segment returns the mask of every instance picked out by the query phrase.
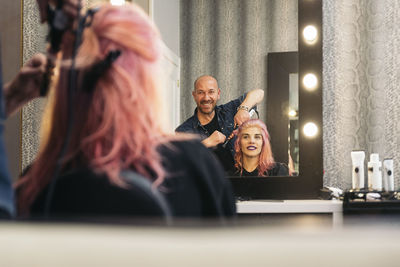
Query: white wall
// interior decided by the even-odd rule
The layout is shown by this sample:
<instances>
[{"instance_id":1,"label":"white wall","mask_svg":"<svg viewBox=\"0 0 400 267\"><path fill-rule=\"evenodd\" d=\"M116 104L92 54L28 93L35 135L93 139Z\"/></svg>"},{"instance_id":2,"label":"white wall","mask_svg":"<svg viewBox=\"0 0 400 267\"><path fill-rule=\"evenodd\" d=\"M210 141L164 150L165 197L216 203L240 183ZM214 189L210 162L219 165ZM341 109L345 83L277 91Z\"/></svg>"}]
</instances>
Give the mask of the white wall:
<instances>
[{"instance_id":1,"label":"white wall","mask_svg":"<svg viewBox=\"0 0 400 267\"><path fill-rule=\"evenodd\" d=\"M179 125L180 121L180 69L179 46L180 41L179 38L179 28L180 0L148 0L153 3L150 6L150 14L160 31L163 40L166 46L163 59L164 68L167 72L167 79L163 93L166 101L169 115L168 116L173 130Z\"/></svg>"},{"instance_id":2,"label":"white wall","mask_svg":"<svg viewBox=\"0 0 400 267\"><path fill-rule=\"evenodd\" d=\"M179 44L180 40L179 29L180 17L179 19L180 9L180 0L153 0L153 11L152 15L155 22L161 33L163 39L168 48L174 52L178 57L180 56L179 49Z\"/></svg>"},{"instance_id":3,"label":"white wall","mask_svg":"<svg viewBox=\"0 0 400 267\"><path fill-rule=\"evenodd\" d=\"M180 123L180 74L179 41L179 28L180 0L134 0L132 1L142 7L154 21L159 29L165 44L162 61L165 78L166 79L162 93L168 110L168 118L173 131Z\"/></svg>"},{"instance_id":4,"label":"white wall","mask_svg":"<svg viewBox=\"0 0 400 267\"><path fill-rule=\"evenodd\" d=\"M151 16L150 11L149 13L151 6L150 4L151 0L132 0L132 2L133 2L141 7L145 10L147 14Z\"/></svg>"}]
</instances>

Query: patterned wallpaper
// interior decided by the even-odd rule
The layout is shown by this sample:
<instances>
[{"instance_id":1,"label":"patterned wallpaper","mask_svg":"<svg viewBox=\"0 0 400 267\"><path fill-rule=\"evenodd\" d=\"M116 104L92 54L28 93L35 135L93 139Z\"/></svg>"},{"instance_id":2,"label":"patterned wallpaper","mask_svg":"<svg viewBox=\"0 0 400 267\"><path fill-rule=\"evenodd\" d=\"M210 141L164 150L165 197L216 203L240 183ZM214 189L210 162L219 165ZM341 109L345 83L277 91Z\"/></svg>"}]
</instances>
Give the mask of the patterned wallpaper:
<instances>
[{"instance_id":1,"label":"patterned wallpaper","mask_svg":"<svg viewBox=\"0 0 400 267\"><path fill-rule=\"evenodd\" d=\"M324 184L346 189L351 187L351 150L360 149L366 151L366 162L369 161L369 153L379 153L380 159L387 158L394 158L395 170L395 188L399 187L399 177L398 173L400 160L398 154L400 150L400 94L400 51L400 1L394 0L323 0L323 54L323 113L324 167L325 171Z\"/></svg>"},{"instance_id":2,"label":"patterned wallpaper","mask_svg":"<svg viewBox=\"0 0 400 267\"><path fill-rule=\"evenodd\" d=\"M400 93L399 87L400 81L400 0L323 0L323 7L323 69L323 91L324 185L349 188L351 184L351 163L350 152L354 149L364 149L369 159L369 152L377 152L382 157L393 157L395 161L395 188L399 186L399 171L400 161L397 155L400 151ZM194 104L190 94L195 77L204 73L216 75L224 92L221 101L224 102L240 93L252 88L265 88L265 62L262 56L268 51L292 51L297 49L297 37L293 33L295 26L288 22L289 15L297 14L296 1L240 0L215 0L208 3L204 0L186 0L181 2L183 12L181 14L182 23L181 32L187 31L187 36L181 45L190 49L182 49L182 66L188 66L189 61L198 62L197 67L185 67L182 72L182 94L188 98L182 102L182 118L191 115L194 109ZM43 100L36 100L23 109L23 131L22 144L23 156L23 166L28 165L37 153L40 118L43 107ZM36 52L44 50L43 42L46 30L39 25L35 0L24 0L24 62ZM193 23L189 19L190 15L188 11L195 4L200 6L202 11L193 14ZM266 27L265 23L278 19L281 26L273 27ZM210 60L196 53L197 49L203 49L211 56ZM246 65L243 80L237 73L238 66ZM218 38L206 37L207 30L218 34ZM279 8L283 13L278 16L272 11ZM212 19L206 19L207 14L213 14ZM241 28L248 29L243 33L238 33ZM245 14L252 11L252 17ZM199 21L206 27L199 27ZM215 20L220 16L224 20ZM262 41L270 44L261 45Z\"/></svg>"},{"instance_id":3,"label":"patterned wallpaper","mask_svg":"<svg viewBox=\"0 0 400 267\"><path fill-rule=\"evenodd\" d=\"M34 159L39 148L39 134L42 114L45 107L46 101L45 97L32 101L23 108L22 113L22 170L30 164ZM36 53L45 51L45 43L47 32L47 26L39 24L39 14L36 0L23 0L23 62L26 62L30 57ZM87 6L99 1L97 0L86 0L82 2Z\"/></svg>"},{"instance_id":4,"label":"patterned wallpaper","mask_svg":"<svg viewBox=\"0 0 400 267\"><path fill-rule=\"evenodd\" d=\"M30 164L34 159L39 147L39 133L41 118L46 101L43 97L39 99L36 99L25 106L22 111L22 170ZM47 31L47 27L40 24L39 15L36 0L24 0L23 13L23 61L24 63L37 52L43 52L45 49L45 39Z\"/></svg>"}]
</instances>

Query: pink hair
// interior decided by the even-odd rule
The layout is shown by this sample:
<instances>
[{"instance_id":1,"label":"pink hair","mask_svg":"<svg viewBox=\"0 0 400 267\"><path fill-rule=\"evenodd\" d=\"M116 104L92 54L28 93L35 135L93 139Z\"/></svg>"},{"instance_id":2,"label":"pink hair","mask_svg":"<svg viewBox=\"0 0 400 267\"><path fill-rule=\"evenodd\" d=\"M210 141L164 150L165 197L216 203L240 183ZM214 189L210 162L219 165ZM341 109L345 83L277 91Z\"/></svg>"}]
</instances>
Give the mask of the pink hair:
<instances>
[{"instance_id":1,"label":"pink hair","mask_svg":"<svg viewBox=\"0 0 400 267\"><path fill-rule=\"evenodd\" d=\"M157 151L157 146L167 138L163 130L159 106L159 98L156 78L161 54L161 40L157 29L144 12L134 4L117 7L106 4L94 16L91 26L85 30L77 61L80 67L89 67L98 60L104 59L110 50L121 50L121 55L98 81L92 94L78 90L74 98L74 123L66 156L62 164L62 170L80 167L89 167L99 173L105 173L114 184L126 186L119 176L121 169L132 169L154 181L153 186L160 185L166 175L161 162L161 157ZM48 137L43 143L42 148L30 170L18 183L19 191L19 208L22 213L26 213L40 191L50 183L62 145L66 137L67 106L66 99L68 84L64 75L60 75L60 79L55 90L55 102L52 108L51 121Z\"/></svg>"},{"instance_id":2,"label":"pink hair","mask_svg":"<svg viewBox=\"0 0 400 267\"><path fill-rule=\"evenodd\" d=\"M270 137L266 126L261 120L257 119L250 119L242 124L237 131L237 137L235 143L235 167L239 170L242 175L243 171L243 154L241 150L241 146L240 142L242 135L242 131L247 128L256 127L260 129L262 134L263 142L261 152L259 156L258 171L258 176L266 176L267 171L273 168L275 162L272 153L270 142Z\"/></svg>"}]
</instances>

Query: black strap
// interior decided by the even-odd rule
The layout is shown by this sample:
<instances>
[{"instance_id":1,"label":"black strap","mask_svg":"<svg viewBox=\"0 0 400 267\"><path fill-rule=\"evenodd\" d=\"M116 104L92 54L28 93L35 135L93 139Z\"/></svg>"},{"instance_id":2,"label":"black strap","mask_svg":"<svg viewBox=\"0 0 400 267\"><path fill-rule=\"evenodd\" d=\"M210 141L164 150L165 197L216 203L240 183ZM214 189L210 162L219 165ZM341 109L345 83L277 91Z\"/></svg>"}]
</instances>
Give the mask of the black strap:
<instances>
[{"instance_id":1,"label":"black strap","mask_svg":"<svg viewBox=\"0 0 400 267\"><path fill-rule=\"evenodd\" d=\"M109 69L114 61L120 56L121 52L120 50L113 50L108 53L108 54L105 58L105 59L100 61L92 66L84 75L82 86L84 91L92 93L94 89L97 82L99 78L103 76L105 72Z\"/></svg>"},{"instance_id":2,"label":"black strap","mask_svg":"<svg viewBox=\"0 0 400 267\"><path fill-rule=\"evenodd\" d=\"M47 19L49 30L47 37L47 40L49 44L48 52L50 55L54 55L58 53L60 49L62 38L67 28L68 24L68 19L66 15L62 10L63 2L62 0L58 0L57 5L55 9L48 4L47 7L47 11L48 19ZM46 72L40 90L40 96L46 96L50 85L51 78L53 73L54 65L52 59L48 56L47 63Z\"/></svg>"}]
</instances>

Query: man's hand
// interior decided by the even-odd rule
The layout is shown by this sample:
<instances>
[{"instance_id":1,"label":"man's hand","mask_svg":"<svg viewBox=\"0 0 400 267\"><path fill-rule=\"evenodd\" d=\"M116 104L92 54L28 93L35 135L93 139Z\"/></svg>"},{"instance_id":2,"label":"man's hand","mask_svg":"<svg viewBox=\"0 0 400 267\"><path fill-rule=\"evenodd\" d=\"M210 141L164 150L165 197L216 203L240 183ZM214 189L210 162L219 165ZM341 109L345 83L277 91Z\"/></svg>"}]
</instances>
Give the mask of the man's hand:
<instances>
[{"instance_id":1,"label":"man's hand","mask_svg":"<svg viewBox=\"0 0 400 267\"><path fill-rule=\"evenodd\" d=\"M243 109L239 109L234 118L234 128L236 128L236 126L239 126L246 121L250 119L250 115L249 113L250 109L258 104L263 100L264 95L264 91L261 89L253 89L247 93L246 97L242 103L241 102L240 106L248 107L249 109L248 111L247 111Z\"/></svg>"},{"instance_id":2,"label":"man's hand","mask_svg":"<svg viewBox=\"0 0 400 267\"><path fill-rule=\"evenodd\" d=\"M73 20L77 17L77 8L79 0L63 0L63 10L67 16ZM56 4L57 0L37 0L37 1L39 8L41 21L42 23L46 22L48 17L47 10L47 4Z\"/></svg>"},{"instance_id":3,"label":"man's hand","mask_svg":"<svg viewBox=\"0 0 400 267\"><path fill-rule=\"evenodd\" d=\"M241 109L239 109L236 114L234 118L234 128L241 125L241 124L250 119L250 115L248 111Z\"/></svg>"},{"instance_id":4,"label":"man's hand","mask_svg":"<svg viewBox=\"0 0 400 267\"><path fill-rule=\"evenodd\" d=\"M36 54L25 64L14 79L14 80L8 83L4 87L4 92L6 104L6 112L7 116L11 114L26 103L34 98L39 96L40 92L40 87L43 81L44 76L46 69L47 61L45 55L41 54Z\"/></svg>"},{"instance_id":5,"label":"man's hand","mask_svg":"<svg viewBox=\"0 0 400 267\"><path fill-rule=\"evenodd\" d=\"M226 136L220 132L216 130L207 138L202 141L203 145L204 145L207 147L214 147L221 143L222 143L226 140Z\"/></svg>"}]
</instances>

